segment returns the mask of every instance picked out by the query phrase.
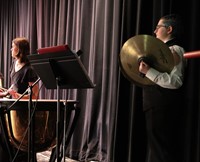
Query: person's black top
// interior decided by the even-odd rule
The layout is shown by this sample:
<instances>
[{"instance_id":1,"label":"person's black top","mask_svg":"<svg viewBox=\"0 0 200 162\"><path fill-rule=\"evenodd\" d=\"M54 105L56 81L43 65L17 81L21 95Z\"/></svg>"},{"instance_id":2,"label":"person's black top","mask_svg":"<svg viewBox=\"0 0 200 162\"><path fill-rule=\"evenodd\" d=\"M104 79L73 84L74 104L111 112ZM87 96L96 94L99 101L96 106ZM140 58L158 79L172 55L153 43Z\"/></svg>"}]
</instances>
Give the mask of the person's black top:
<instances>
[{"instance_id":1,"label":"person's black top","mask_svg":"<svg viewBox=\"0 0 200 162\"><path fill-rule=\"evenodd\" d=\"M36 81L38 77L37 75L31 66L30 63L28 63L24 65L19 71L15 72L14 65L13 68L11 70L11 75L10 73L11 80L11 84L13 84L13 88L16 92L21 94L25 92L27 89L29 85L28 83L30 82L34 82Z\"/></svg>"},{"instance_id":2,"label":"person's black top","mask_svg":"<svg viewBox=\"0 0 200 162\"><path fill-rule=\"evenodd\" d=\"M158 85L150 85L152 86L147 86L143 88L143 110L145 111L151 109L151 108L158 109L166 107L181 107L184 93L183 90L183 86L178 89L169 89L161 87ZM176 45L178 45L178 42L174 39L167 42L165 43L169 46Z\"/></svg>"}]
</instances>

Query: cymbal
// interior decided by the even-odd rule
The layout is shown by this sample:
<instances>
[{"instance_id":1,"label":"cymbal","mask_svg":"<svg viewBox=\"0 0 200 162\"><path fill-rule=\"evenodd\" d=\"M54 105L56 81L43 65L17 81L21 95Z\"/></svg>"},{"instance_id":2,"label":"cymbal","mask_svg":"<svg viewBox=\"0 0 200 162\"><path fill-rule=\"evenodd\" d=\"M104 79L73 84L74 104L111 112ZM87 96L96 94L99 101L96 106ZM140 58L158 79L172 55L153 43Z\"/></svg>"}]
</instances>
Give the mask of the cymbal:
<instances>
[{"instance_id":1,"label":"cymbal","mask_svg":"<svg viewBox=\"0 0 200 162\"><path fill-rule=\"evenodd\" d=\"M137 35L127 40L122 47L120 52L119 59L119 65L121 70L123 74L128 80L137 85L142 86L154 85L155 83L150 80L146 77L142 77L140 72L139 71L139 61L143 60L153 68L161 72L165 72L170 73L174 66L174 61L173 56L168 46L163 42L155 37L148 35Z\"/></svg>"}]
</instances>

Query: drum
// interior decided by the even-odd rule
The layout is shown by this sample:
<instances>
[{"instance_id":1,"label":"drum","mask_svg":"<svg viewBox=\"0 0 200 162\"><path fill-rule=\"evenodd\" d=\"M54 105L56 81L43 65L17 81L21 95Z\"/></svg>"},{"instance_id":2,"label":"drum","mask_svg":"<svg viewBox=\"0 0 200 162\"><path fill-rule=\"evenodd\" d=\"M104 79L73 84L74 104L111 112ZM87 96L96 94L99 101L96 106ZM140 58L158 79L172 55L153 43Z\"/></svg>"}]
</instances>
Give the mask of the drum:
<instances>
[{"instance_id":1,"label":"drum","mask_svg":"<svg viewBox=\"0 0 200 162\"><path fill-rule=\"evenodd\" d=\"M57 107L57 101L51 100L46 100L44 101L33 101L33 104L32 109L34 113L31 120L33 124L34 142L34 146L35 152L40 152L44 151L49 150L55 147L56 143L56 129L57 111L56 113ZM7 132L10 143L15 147L18 148L23 151L28 151L28 143L29 145L28 136L28 131L30 124L28 106L29 102L26 100L21 100L15 104L8 110L7 110L14 101L9 100L2 101L0 101L2 109L3 107L6 111L3 116L4 116L5 122L5 129L7 129ZM61 111L63 111L64 107L64 102L60 102ZM61 116L61 121L63 121L63 119Z\"/></svg>"}]
</instances>

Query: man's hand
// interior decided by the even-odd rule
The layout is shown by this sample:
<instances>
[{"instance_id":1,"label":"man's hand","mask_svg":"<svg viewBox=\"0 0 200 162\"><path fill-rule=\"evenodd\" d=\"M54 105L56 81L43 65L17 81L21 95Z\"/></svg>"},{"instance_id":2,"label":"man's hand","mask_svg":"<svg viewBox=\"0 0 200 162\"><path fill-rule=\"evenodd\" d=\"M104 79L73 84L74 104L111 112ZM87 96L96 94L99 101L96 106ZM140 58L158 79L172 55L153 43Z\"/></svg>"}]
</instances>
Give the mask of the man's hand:
<instances>
[{"instance_id":1,"label":"man's hand","mask_svg":"<svg viewBox=\"0 0 200 162\"><path fill-rule=\"evenodd\" d=\"M141 61L139 65L139 72L140 72L146 75L147 72L150 68L150 66L143 61Z\"/></svg>"}]
</instances>

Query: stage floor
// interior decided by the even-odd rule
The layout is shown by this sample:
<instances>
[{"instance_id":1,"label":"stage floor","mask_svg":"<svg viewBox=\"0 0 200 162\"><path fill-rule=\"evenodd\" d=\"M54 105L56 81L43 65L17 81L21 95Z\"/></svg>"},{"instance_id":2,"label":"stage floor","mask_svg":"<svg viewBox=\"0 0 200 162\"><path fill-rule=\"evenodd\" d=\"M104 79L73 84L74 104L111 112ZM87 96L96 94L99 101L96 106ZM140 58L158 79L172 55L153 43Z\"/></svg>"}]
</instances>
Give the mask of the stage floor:
<instances>
[{"instance_id":1,"label":"stage floor","mask_svg":"<svg viewBox=\"0 0 200 162\"><path fill-rule=\"evenodd\" d=\"M51 152L49 151L43 151L45 152L37 153L37 162L49 162L49 160ZM65 162L79 162L77 161L66 157L65 160Z\"/></svg>"}]
</instances>

